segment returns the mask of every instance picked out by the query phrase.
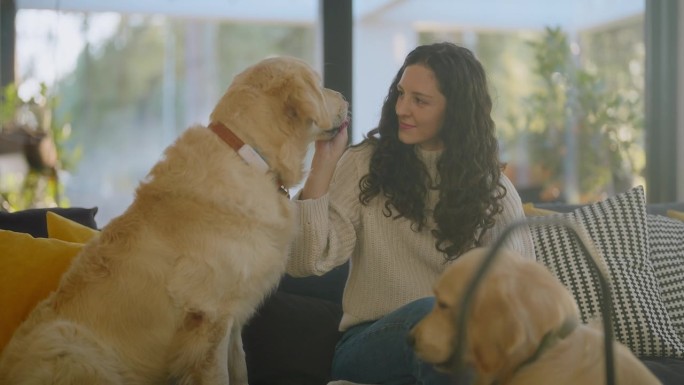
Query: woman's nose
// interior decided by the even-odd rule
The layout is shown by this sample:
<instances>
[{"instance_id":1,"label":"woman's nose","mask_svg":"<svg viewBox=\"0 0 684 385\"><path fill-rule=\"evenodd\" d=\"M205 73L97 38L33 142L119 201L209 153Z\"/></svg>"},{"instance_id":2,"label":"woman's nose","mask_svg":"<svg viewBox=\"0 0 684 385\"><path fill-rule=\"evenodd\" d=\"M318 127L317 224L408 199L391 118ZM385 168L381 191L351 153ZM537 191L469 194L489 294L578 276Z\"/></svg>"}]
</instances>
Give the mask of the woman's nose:
<instances>
[{"instance_id":1,"label":"woman's nose","mask_svg":"<svg viewBox=\"0 0 684 385\"><path fill-rule=\"evenodd\" d=\"M398 98L395 106L395 110L396 114L400 116L408 114L408 109L405 104L403 100L404 98L399 97L401 98Z\"/></svg>"}]
</instances>

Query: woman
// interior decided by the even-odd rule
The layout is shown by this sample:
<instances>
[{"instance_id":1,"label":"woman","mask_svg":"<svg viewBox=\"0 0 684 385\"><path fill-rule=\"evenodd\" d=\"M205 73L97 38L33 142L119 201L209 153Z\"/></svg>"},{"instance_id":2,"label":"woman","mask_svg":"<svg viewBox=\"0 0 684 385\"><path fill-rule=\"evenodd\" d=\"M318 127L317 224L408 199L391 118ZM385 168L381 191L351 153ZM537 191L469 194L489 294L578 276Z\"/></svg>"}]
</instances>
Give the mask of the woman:
<instances>
[{"instance_id":1,"label":"woman","mask_svg":"<svg viewBox=\"0 0 684 385\"><path fill-rule=\"evenodd\" d=\"M292 247L288 273L295 276L320 275L351 259L349 276L344 291L343 312L340 329L344 334L336 348L332 371L333 379L372 384L452 384L452 379L419 361L405 341L407 333L433 306L432 285L448 263L475 246L491 244L508 224L524 216L520 199L514 187L502 172L494 123L490 116L492 104L483 67L469 50L450 43L422 45L410 52L393 80L383 106L379 124L361 144L347 149L347 133L344 129L331 141L317 143L310 174L296 201L299 208L301 230ZM505 244L534 259L533 243L528 231L515 231Z\"/></svg>"}]
</instances>

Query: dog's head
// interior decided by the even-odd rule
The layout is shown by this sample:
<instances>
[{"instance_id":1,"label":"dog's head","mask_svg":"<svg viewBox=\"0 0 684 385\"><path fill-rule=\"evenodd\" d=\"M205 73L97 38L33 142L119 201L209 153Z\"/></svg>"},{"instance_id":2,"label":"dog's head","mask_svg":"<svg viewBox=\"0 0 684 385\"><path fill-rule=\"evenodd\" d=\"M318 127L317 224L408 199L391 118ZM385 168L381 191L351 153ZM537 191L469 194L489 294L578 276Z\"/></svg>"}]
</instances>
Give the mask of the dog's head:
<instances>
[{"instance_id":1,"label":"dog's head","mask_svg":"<svg viewBox=\"0 0 684 385\"><path fill-rule=\"evenodd\" d=\"M436 304L433 310L415 326L410 335L416 354L422 359L445 371L454 371L462 365L472 367L480 380L502 379L526 360L533 356L546 336L559 330L570 320L579 320L578 308L572 296L556 278L542 265L532 260L526 259L510 250L501 250L477 287L472 303L471 311L466 321L463 355L459 360L455 355L457 337L457 320L461 310L461 302L470 281L486 256L488 248L477 248L472 250L458 258L440 277L434 288Z\"/></svg>"},{"instance_id":2,"label":"dog's head","mask_svg":"<svg viewBox=\"0 0 684 385\"><path fill-rule=\"evenodd\" d=\"M274 57L263 60L248 68L236 76L229 88L211 114L211 120L221 122L235 132L243 141L256 149L265 159L273 171L287 188L301 181L303 163L309 144L315 140L327 140L335 136L340 127L347 124L348 104L339 92L322 87L320 77L305 61L291 57Z\"/></svg>"}]
</instances>

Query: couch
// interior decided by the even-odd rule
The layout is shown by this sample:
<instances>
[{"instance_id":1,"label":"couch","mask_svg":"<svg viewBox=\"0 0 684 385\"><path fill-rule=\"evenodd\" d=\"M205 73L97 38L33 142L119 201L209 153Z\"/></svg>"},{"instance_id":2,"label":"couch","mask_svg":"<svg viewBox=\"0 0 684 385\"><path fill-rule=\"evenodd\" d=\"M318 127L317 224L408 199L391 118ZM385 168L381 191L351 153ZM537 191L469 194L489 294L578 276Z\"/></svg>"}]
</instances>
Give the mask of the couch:
<instances>
[{"instance_id":1,"label":"couch","mask_svg":"<svg viewBox=\"0 0 684 385\"><path fill-rule=\"evenodd\" d=\"M631 348L664 384L684 384L684 221L675 218L684 212L684 203L646 204L644 188L639 187L591 205L541 204L524 204L530 222L538 261L544 264L574 293L584 320L596 317L601 292L581 251L569 230L559 226L533 225L540 216L555 216L578 224L601 255L613 287L613 321L615 337ZM277 289L265 302L244 330L243 339L251 385L315 385L327 383L335 345L341 334L337 329L341 314L342 290L347 277L348 265L343 265L322 276L306 277L284 276ZM55 208L27 210L15 213L0 213L0 230L0 237L22 233L28 246L46 249L48 241L53 249L63 252L60 258L78 249L78 241L89 236L88 230L96 229L96 208ZM0 328L7 328L6 310L17 301L17 289L8 288L6 276L12 266L2 265L8 245L0 242L0 305L4 310ZM34 280L54 283L60 268L48 264L58 253L33 262L32 268L47 266L51 279ZM19 291L34 291L30 300L46 295L46 284L36 291L24 274ZM83 227L63 226L58 218L64 218ZM46 210L58 215L46 216Z\"/></svg>"},{"instance_id":2,"label":"couch","mask_svg":"<svg viewBox=\"0 0 684 385\"><path fill-rule=\"evenodd\" d=\"M525 204L525 211L531 223L540 216L553 215L580 225L603 257L613 285L613 321L615 337L630 347L665 385L684 384L684 273L684 202L646 204L644 189L637 187L629 191L590 205L574 205L559 203ZM327 383L335 344L341 334L337 329L341 314L342 292L348 270L345 264L322 276L296 278L286 274L277 290L264 304L245 330L243 341L247 357L251 385L318 385ZM568 229L533 224L531 228L538 261L544 263L575 295L585 322L597 313L600 291L589 266Z\"/></svg>"}]
</instances>

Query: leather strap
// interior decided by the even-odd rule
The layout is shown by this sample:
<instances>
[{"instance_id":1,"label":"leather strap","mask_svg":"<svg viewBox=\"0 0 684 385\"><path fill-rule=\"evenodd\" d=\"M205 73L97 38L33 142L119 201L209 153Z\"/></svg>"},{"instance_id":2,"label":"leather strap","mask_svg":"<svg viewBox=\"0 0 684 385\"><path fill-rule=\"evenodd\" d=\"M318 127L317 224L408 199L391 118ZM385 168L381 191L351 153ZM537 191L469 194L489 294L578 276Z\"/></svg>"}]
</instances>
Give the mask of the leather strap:
<instances>
[{"instance_id":1,"label":"leather strap","mask_svg":"<svg viewBox=\"0 0 684 385\"><path fill-rule=\"evenodd\" d=\"M237 152L246 144L230 130L226 126L219 122L212 122L209 126L210 129L232 148Z\"/></svg>"},{"instance_id":2,"label":"leather strap","mask_svg":"<svg viewBox=\"0 0 684 385\"><path fill-rule=\"evenodd\" d=\"M257 168L261 171L265 173L268 171L268 165L252 147L246 144L231 130L223 124L219 122L212 122L209 126L210 129L242 157L245 162ZM284 187L282 183L279 179L276 184L280 193L290 199L289 190L285 187Z\"/></svg>"}]
</instances>

